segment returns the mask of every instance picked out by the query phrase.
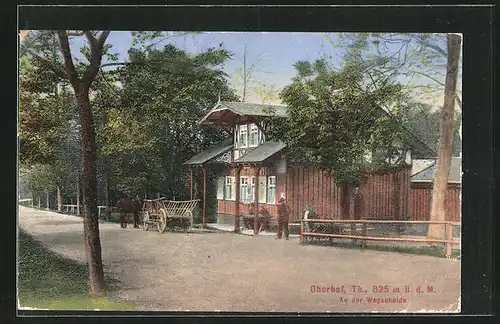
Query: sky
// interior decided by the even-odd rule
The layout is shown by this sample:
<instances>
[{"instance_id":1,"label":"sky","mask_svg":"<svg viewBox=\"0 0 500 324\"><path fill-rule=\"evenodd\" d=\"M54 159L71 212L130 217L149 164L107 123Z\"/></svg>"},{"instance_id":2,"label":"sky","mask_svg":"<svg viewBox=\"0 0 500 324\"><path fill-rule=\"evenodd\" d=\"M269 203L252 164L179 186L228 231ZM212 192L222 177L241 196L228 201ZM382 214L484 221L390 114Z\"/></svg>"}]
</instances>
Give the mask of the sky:
<instances>
[{"instance_id":1,"label":"sky","mask_svg":"<svg viewBox=\"0 0 500 324\"><path fill-rule=\"evenodd\" d=\"M238 80L236 71L243 66L243 56L245 45L248 50L247 65L255 64L255 71L252 77L254 81L263 82L268 86L274 86L278 91L290 83L295 74L294 63L301 60L313 61L326 52L331 56L335 64L340 63L342 53L340 49L336 49L326 42L324 33L302 33L252 32L204 32L200 34L193 34L172 38L160 44L160 47L170 43L190 53L200 53L211 47L216 47L220 44L233 54L232 59L225 64L223 69L228 74L231 85L241 92L241 84ZM113 52L119 53L119 61L125 61L128 57L127 52L132 45L132 37L131 32L119 31L112 31L106 43L113 45ZM262 100L253 90L245 100L258 103ZM413 81L429 83L428 79L418 78ZM75 42L72 47L74 47L73 53L77 53L76 48L81 45ZM442 98L436 98L437 103L442 105ZM269 103L280 103L278 99Z\"/></svg>"}]
</instances>

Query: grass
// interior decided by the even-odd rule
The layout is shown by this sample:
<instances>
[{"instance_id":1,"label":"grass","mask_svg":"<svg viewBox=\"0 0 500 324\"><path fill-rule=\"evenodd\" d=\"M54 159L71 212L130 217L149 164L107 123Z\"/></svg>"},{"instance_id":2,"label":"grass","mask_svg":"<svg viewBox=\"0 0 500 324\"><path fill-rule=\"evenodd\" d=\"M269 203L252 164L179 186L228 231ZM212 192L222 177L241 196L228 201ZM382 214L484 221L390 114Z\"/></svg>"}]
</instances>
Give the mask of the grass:
<instances>
[{"instance_id":1,"label":"grass","mask_svg":"<svg viewBox=\"0 0 500 324\"><path fill-rule=\"evenodd\" d=\"M372 244L367 244L367 246L363 249L368 250L377 251L392 252L409 254L418 255L425 255L438 257L442 258L446 258L446 251L445 247L435 246L423 246L417 247L399 246L395 245L387 246ZM332 246L341 248L356 249L361 249L359 242L358 244L349 242L334 241L333 244L324 239L320 241L306 242L305 240L303 244L325 245ZM460 256L460 249L452 249L452 259Z\"/></svg>"},{"instance_id":2,"label":"grass","mask_svg":"<svg viewBox=\"0 0 500 324\"><path fill-rule=\"evenodd\" d=\"M108 292L106 297L92 298L89 294L88 272L86 265L78 263L60 256L48 250L26 233L20 230L19 234L18 291L19 303L21 307L38 308L56 310L116 310L120 311L137 310L139 306L119 301L114 295L117 287L108 285Z\"/></svg>"}]
</instances>

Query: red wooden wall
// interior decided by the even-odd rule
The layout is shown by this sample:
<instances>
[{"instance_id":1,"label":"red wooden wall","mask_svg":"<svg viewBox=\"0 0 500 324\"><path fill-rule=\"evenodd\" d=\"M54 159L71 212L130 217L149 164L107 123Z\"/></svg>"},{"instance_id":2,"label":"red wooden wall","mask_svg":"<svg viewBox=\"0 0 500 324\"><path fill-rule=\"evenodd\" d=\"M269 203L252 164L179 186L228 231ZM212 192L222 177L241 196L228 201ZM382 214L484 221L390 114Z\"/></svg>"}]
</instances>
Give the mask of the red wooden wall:
<instances>
[{"instance_id":1,"label":"red wooden wall","mask_svg":"<svg viewBox=\"0 0 500 324\"><path fill-rule=\"evenodd\" d=\"M291 220L296 221L301 219L307 205L312 206L313 210L322 218L340 219L340 203L341 191L340 187L335 184L334 179L325 173L315 168L311 167L297 166L299 167L288 168L287 181L287 201L290 205L292 211ZM393 219L402 218L409 212L409 194L410 166L394 174L371 174L361 188L362 199L361 212L361 218L384 219ZM399 199L399 212L395 208L395 200ZM395 188L399 185L400 189Z\"/></svg>"},{"instance_id":2,"label":"red wooden wall","mask_svg":"<svg viewBox=\"0 0 500 324\"><path fill-rule=\"evenodd\" d=\"M224 214L235 214L236 205L235 201L223 200L218 200L218 212ZM273 218L277 218L277 207L275 204L259 203L259 211L262 213L269 213ZM240 203L240 215L247 215L254 212L254 207L252 203ZM240 176L255 176L256 168L249 167L245 167L240 171ZM275 176L276 174L274 168L262 168L260 172L260 176ZM280 191L282 191L286 184L285 182L281 181L280 177L277 177L276 197L279 198ZM227 171L227 176L236 176L235 168Z\"/></svg>"},{"instance_id":3,"label":"red wooden wall","mask_svg":"<svg viewBox=\"0 0 500 324\"><path fill-rule=\"evenodd\" d=\"M430 220L430 214L432 191L432 183L427 183L423 184L417 183L412 183L410 191L411 203L411 220ZM445 208L447 212L444 220L451 221L460 221L461 204L460 203L460 194L461 188L459 184L449 184L445 198Z\"/></svg>"},{"instance_id":4,"label":"red wooden wall","mask_svg":"<svg viewBox=\"0 0 500 324\"><path fill-rule=\"evenodd\" d=\"M395 173L373 174L368 177L362 188L361 218L376 219L394 219L429 220L430 204L432 188L432 184L410 184L410 167ZM283 192L291 209L290 221L297 221L302 218L307 205L311 205L316 213L322 218L340 219L340 200L341 190L329 175L313 167L298 166L287 168L287 175L277 175L274 168L262 168L260 175L276 175L277 180L276 196L277 200ZM447 220L454 221L460 221L460 203L459 199L460 185L450 185L445 200L447 212ZM235 214L235 201L218 200L218 212L226 214ZM277 205L260 203L259 210L270 214L274 219L277 215ZM240 203L240 212L242 216L253 212L253 204ZM255 168L243 168L240 175L254 176ZM235 172L233 168L228 174L234 176ZM395 199L399 199L399 210L395 210L398 204Z\"/></svg>"}]
</instances>

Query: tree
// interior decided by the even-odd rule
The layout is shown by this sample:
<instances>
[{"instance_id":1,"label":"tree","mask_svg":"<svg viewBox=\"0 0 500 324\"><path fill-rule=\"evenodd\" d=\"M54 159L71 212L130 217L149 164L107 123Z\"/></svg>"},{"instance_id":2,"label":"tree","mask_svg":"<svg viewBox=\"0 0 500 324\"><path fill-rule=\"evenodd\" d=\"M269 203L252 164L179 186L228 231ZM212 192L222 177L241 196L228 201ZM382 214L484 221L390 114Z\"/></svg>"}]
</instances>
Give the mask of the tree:
<instances>
[{"instance_id":1,"label":"tree","mask_svg":"<svg viewBox=\"0 0 500 324\"><path fill-rule=\"evenodd\" d=\"M122 85L118 89L112 83L116 80L107 74L109 88L116 88L110 91L104 91L102 86L95 99L98 114L104 113L97 137L99 146L100 157L105 164L114 166L108 175L112 188L122 192L132 191L154 196L159 192L169 197L189 197L189 187L188 170L181 164L204 148L215 144L231 134L226 130L200 127L197 123L217 101L219 92L222 100L236 100L237 98L229 87L226 76L220 67L229 59L229 53L221 48L213 48L199 54L186 53L172 45L168 45L160 49L131 49L129 53L130 63L116 71L116 79Z\"/></svg>"},{"instance_id":2,"label":"tree","mask_svg":"<svg viewBox=\"0 0 500 324\"><path fill-rule=\"evenodd\" d=\"M20 134L20 162L22 166L28 168L34 164L44 164L51 167L56 184L58 209L61 210L62 204L62 192L72 190L72 197L76 191L69 188L75 186L71 182L75 182L77 169L74 162L79 160L74 149L74 143L67 143L72 137L71 133L74 132L74 96L68 88L69 84L58 79L47 66L24 54L20 59L20 105L19 110ZM58 57L59 49L57 42L49 38L41 37L35 45L56 61Z\"/></svg>"},{"instance_id":3,"label":"tree","mask_svg":"<svg viewBox=\"0 0 500 324\"><path fill-rule=\"evenodd\" d=\"M344 58L356 57L361 60L377 62L376 72L404 80L405 89L411 92L412 96L420 101L427 101L435 98L444 91L444 77L446 69L447 52L446 43L446 34L426 33L339 33L336 38L325 34L325 40L335 48L342 48L344 52ZM459 107L462 108L461 93L457 91L455 99Z\"/></svg>"},{"instance_id":4,"label":"tree","mask_svg":"<svg viewBox=\"0 0 500 324\"><path fill-rule=\"evenodd\" d=\"M281 93L281 97L288 107L288 118L273 120L271 132L271 136L286 143L290 150L292 158L299 162L311 163L317 167L332 174L336 183L342 187L342 218L354 217L348 205L353 206L355 189L360 186L365 175L372 170L394 165L394 158L404 156L400 146L403 140L403 135L400 128L389 115L381 112L381 106L391 106L393 113L397 113L398 108L401 104L401 85L384 78L368 77L365 72L365 65L355 60L348 61L340 72L328 70L325 60L320 59L313 62L301 61L296 63L297 76L292 84L286 87ZM365 157L367 152L383 151L385 156L377 161L369 162ZM367 83L367 78L372 80Z\"/></svg>"},{"instance_id":5,"label":"tree","mask_svg":"<svg viewBox=\"0 0 500 324\"><path fill-rule=\"evenodd\" d=\"M439 133L441 118L441 107L437 108L425 103L415 102L411 102L401 110L400 119L401 123L417 138L427 145L431 149L436 152L438 152ZM452 155L455 156L459 156L461 151L461 140L459 132L461 121L461 114L457 111L454 119L453 132Z\"/></svg>"},{"instance_id":6,"label":"tree","mask_svg":"<svg viewBox=\"0 0 500 324\"><path fill-rule=\"evenodd\" d=\"M448 58L445 87L444 103L441 114L441 120L439 144L439 152L434 179L434 184L432 194L432 203L431 207L430 220L435 221L444 221L446 212L444 204L445 193L447 189L452 153L453 130L455 97L461 47L461 36L456 34L448 34ZM443 238L444 234L444 229L442 225L436 224L431 224L428 230L428 237L437 238Z\"/></svg>"},{"instance_id":7,"label":"tree","mask_svg":"<svg viewBox=\"0 0 500 324\"><path fill-rule=\"evenodd\" d=\"M87 30L74 32L62 30L55 32L40 32L31 34L34 41L37 37L52 40L57 40L59 45L59 56L52 55L42 47L38 47L33 43L24 47L31 57L52 71L54 76L60 79L69 81L74 92L79 114L80 134L82 154L82 178L83 200L85 212L84 221L84 231L86 251L89 270L89 277L92 296L99 296L105 294L105 286L97 212L96 195L96 172L95 168L96 158L93 118L89 94L90 88L101 66L102 57L106 52L105 42L111 31L93 31ZM70 46L70 39L74 36L85 36L87 44L81 51L88 63L79 62L75 65ZM28 43L25 38L23 46Z\"/></svg>"},{"instance_id":8,"label":"tree","mask_svg":"<svg viewBox=\"0 0 500 324\"><path fill-rule=\"evenodd\" d=\"M254 76L254 72L269 73L258 68L255 62L248 62L249 51L245 45L243 53L243 60L242 64L235 72L233 78L237 86L241 88L241 101L245 102L247 99L249 91L254 91L260 98L262 103L263 103L275 100L279 98L279 92L276 90L274 85L269 85L262 81L257 80ZM260 54L257 59L257 61L261 60L264 56L264 54Z\"/></svg>"}]
</instances>

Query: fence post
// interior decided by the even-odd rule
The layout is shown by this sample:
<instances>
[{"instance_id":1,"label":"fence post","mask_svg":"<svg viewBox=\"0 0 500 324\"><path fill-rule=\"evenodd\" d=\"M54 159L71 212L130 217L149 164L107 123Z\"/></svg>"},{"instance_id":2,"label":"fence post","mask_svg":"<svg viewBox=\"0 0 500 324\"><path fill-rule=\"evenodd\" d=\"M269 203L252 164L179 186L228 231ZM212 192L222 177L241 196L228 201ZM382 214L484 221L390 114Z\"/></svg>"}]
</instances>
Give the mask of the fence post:
<instances>
[{"instance_id":1,"label":"fence post","mask_svg":"<svg viewBox=\"0 0 500 324\"><path fill-rule=\"evenodd\" d=\"M452 224L448 223L446 225L445 223L446 234L446 238L449 242L450 241L452 240L453 226ZM446 244L446 257L451 257L452 253L452 243L448 242Z\"/></svg>"},{"instance_id":2,"label":"fence post","mask_svg":"<svg viewBox=\"0 0 500 324\"><path fill-rule=\"evenodd\" d=\"M302 244L303 240L303 236L304 224L304 220L301 220L300 223L300 241Z\"/></svg>"},{"instance_id":3,"label":"fence post","mask_svg":"<svg viewBox=\"0 0 500 324\"><path fill-rule=\"evenodd\" d=\"M367 235L367 224L365 221L362 225L362 236L366 237ZM366 240L365 238L362 242L362 247L365 248L366 246Z\"/></svg>"}]
</instances>

